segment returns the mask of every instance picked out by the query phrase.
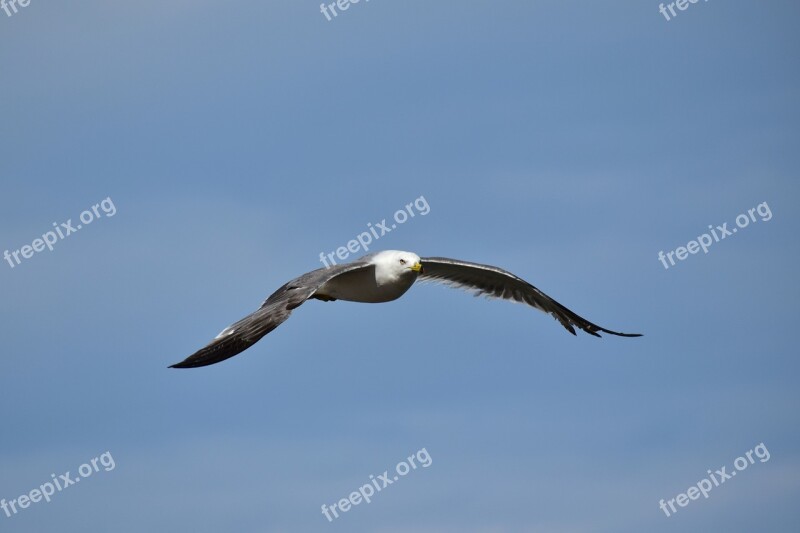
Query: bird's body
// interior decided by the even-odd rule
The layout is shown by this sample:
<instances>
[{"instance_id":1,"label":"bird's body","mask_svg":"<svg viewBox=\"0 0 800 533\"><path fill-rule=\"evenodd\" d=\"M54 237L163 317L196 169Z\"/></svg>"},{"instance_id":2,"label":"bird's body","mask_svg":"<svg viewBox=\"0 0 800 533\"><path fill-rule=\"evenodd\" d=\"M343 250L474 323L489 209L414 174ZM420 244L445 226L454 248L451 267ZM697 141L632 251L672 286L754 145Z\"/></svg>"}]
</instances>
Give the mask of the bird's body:
<instances>
[{"instance_id":1,"label":"bird's body","mask_svg":"<svg viewBox=\"0 0 800 533\"><path fill-rule=\"evenodd\" d=\"M414 253L390 250L367 255L353 262L319 269L309 272L285 284L271 295L258 310L226 328L209 344L172 368L187 368L205 366L216 363L240 353L285 321L293 310L309 299L328 301L341 300L364 303L384 303L400 298L419 278L468 290L480 295L523 303L553 315L574 336L576 327L598 338L598 332L627 337L640 336L612 331L593 324L555 301L524 280L498 267L439 257L421 258Z\"/></svg>"},{"instance_id":2,"label":"bird's body","mask_svg":"<svg viewBox=\"0 0 800 533\"><path fill-rule=\"evenodd\" d=\"M379 261L383 256L377 254L370 256L362 257L359 261L367 261L372 267L347 272L333 278L321 285L315 293L315 297L319 299L340 300L364 303L382 303L392 301L402 296L416 281L418 272L410 268L395 269L383 267ZM419 263L419 257L408 259L415 262L410 264Z\"/></svg>"}]
</instances>

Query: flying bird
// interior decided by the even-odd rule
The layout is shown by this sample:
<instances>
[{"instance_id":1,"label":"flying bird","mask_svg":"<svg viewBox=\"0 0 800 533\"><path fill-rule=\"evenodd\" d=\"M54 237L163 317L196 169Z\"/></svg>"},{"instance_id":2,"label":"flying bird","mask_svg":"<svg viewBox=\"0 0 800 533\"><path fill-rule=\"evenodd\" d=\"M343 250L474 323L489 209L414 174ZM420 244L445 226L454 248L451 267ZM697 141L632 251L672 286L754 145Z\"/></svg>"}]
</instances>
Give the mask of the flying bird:
<instances>
[{"instance_id":1,"label":"flying bird","mask_svg":"<svg viewBox=\"0 0 800 533\"><path fill-rule=\"evenodd\" d=\"M642 335L615 332L591 323L554 300L526 281L503 269L493 266L440 257L422 258L411 252L389 250L366 255L352 262L314 270L286 283L266 299L258 310L222 330L209 344L170 368L190 368L211 365L232 357L247 349L286 320L294 309L310 299L329 301L340 300L367 303L380 303L395 300L402 296L417 280L437 282L489 297L523 303L550 314L575 336L575 326L593 336L600 337L599 332L624 337L637 337Z\"/></svg>"}]
</instances>

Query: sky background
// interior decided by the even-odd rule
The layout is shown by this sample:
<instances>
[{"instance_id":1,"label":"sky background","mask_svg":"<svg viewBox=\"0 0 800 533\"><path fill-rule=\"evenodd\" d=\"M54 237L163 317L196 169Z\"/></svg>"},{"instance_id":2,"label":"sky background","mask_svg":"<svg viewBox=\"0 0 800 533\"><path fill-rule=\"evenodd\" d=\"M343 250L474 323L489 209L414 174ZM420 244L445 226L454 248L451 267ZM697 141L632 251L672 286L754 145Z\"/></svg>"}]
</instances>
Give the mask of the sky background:
<instances>
[{"instance_id":1,"label":"sky background","mask_svg":"<svg viewBox=\"0 0 800 533\"><path fill-rule=\"evenodd\" d=\"M800 131L800 3L789 1L700 1L667 22L655 1L478 1L365 0L328 22L315 1L32 2L10 18L0 11L0 251L14 251L109 197L117 209L14 267L0 262L0 404L0 498L14 499L108 450L117 465L0 521L0 531L380 532L796 532L800 521L800 366L796 350ZM249 350L214 367L167 370L254 308L285 281L322 265L318 259L421 196L431 208L377 240L369 250L398 249L498 265L514 272L587 319L614 330L645 333L641 339L573 337L550 317L521 305L479 299L444 287L421 285L389 305L307 302L292 318ZM433 460L329 524L319 507L332 504L423 447ZM657 507L761 443L771 454L669 518ZM766 201L773 214L666 270L657 258Z\"/></svg>"}]
</instances>

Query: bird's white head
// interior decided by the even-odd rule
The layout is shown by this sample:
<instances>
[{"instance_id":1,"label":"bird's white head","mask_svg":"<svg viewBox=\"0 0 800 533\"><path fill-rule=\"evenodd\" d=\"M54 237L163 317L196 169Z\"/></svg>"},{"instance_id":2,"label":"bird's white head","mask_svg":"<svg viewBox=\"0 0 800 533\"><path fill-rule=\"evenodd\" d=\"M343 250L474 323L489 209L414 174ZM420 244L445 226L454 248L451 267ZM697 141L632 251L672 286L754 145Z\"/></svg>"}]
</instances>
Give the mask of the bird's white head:
<instances>
[{"instance_id":1,"label":"bird's white head","mask_svg":"<svg viewBox=\"0 0 800 533\"><path fill-rule=\"evenodd\" d=\"M412 275L414 279L423 269L420 258L416 253L394 250L388 250L377 253L373 256L372 261L380 271L379 276L396 279Z\"/></svg>"}]
</instances>

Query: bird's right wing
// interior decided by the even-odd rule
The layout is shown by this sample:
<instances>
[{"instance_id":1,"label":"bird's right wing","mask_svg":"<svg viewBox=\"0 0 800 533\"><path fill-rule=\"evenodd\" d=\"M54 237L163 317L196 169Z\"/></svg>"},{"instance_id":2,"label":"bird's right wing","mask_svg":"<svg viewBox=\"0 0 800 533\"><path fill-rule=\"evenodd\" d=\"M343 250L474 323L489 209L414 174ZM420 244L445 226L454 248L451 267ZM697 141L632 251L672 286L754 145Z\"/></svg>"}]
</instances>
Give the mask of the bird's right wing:
<instances>
[{"instance_id":1,"label":"bird's right wing","mask_svg":"<svg viewBox=\"0 0 800 533\"><path fill-rule=\"evenodd\" d=\"M494 266L441 257L420 258L424 270L419 274L420 281L431 281L470 291L477 295L523 303L550 314L555 318L572 334L576 334L574 325L593 336L599 337L598 331L624 337L637 337L642 335L616 332L599 326L578 315L550 297L531 284L508 271Z\"/></svg>"},{"instance_id":2,"label":"bird's right wing","mask_svg":"<svg viewBox=\"0 0 800 533\"><path fill-rule=\"evenodd\" d=\"M259 309L226 328L207 345L182 361L170 366L170 368L193 368L214 364L234 356L247 349L267 334L275 329L289 317L292 311L314 295L318 288L326 282L343 273L373 267L369 263L360 261L320 269L307 273L285 284L266 299Z\"/></svg>"}]
</instances>

